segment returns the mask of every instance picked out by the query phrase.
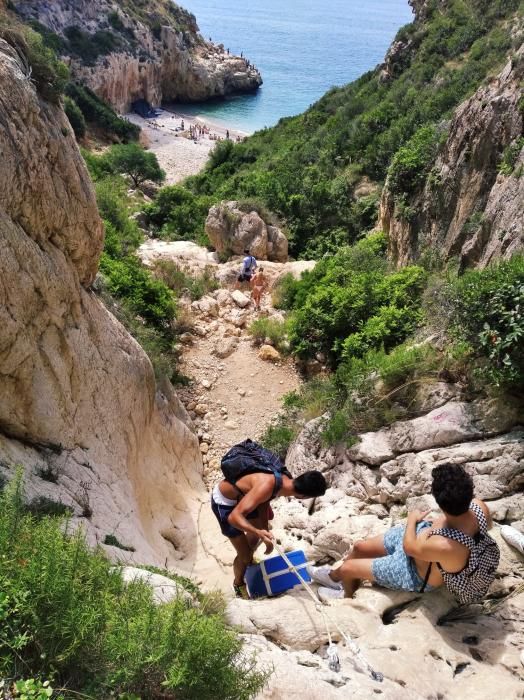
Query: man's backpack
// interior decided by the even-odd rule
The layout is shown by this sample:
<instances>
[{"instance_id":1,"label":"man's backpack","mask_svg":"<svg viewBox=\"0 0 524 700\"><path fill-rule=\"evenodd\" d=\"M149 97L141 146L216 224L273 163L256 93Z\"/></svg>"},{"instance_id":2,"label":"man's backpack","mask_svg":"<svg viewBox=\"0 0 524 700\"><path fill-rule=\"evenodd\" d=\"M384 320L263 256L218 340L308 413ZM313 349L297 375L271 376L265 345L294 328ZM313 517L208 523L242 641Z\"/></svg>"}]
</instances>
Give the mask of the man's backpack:
<instances>
[{"instance_id":1,"label":"man's backpack","mask_svg":"<svg viewBox=\"0 0 524 700\"><path fill-rule=\"evenodd\" d=\"M221 461L221 465L222 471L226 480L233 485L242 477L246 475L259 472L264 473L273 474L275 478L275 484L271 498L273 498L282 486L282 475L292 478L290 474L278 456L250 439L247 439L231 448L223 457Z\"/></svg>"},{"instance_id":2,"label":"man's backpack","mask_svg":"<svg viewBox=\"0 0 524 700\"><path fill-rule=\"evenodd\" d=\"M444 528L433 531L431 535L440 535L454 540L468 547L470 554L466 567L458 573L451 573L444 571L437 563L447 589L457 598L460 603L465 605L480 601L486 594L495 577L500 558L500 551L497 544L487 533L487 522L483 511L475 502L469 506L477 518L479 525L479 532L473 538L459 530L451 528Z\"/></svg>"}]
</instances>

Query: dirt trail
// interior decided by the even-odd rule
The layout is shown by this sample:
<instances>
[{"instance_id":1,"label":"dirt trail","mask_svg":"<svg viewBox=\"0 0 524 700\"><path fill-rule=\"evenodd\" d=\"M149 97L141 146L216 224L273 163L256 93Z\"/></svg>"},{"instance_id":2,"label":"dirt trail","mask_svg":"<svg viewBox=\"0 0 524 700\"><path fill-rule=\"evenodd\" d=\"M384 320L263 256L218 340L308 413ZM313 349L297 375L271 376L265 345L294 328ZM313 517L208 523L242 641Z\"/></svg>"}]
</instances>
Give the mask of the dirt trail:
<instances>
[{"instance_id":1,"label":"dirt trail","mask_svg":"<svg viewBox=\"0 0 524 700\"><path fill-rule=\"evenodd\" d=\"M204 314L197 315L199 332L208 331L204 337L194 336L194 341L183 354L182 371L192 379L191 385L178 392L195 423L200 440L205 469L204 475L208 487L220 477L219 459L234 444L249 437L255 440L262 435L273 417L281 410L283 396L301 385L301 380L292 362L283 358L276 362L270 362L259 358L259 348L255 347L247 330L251 322L261 315L267 315L273 312L268 294L261 313L255 312L250 304L244 311L236 311L234 302L220 309L224 315L213 320ZM238 338L238 344L230 355L222 359L216 357L216 347L220 349L227 343L233 343L232 338ZM240 312L246 320L241 328L230 326L226 317Z\"/></svg>"}]
</instances>

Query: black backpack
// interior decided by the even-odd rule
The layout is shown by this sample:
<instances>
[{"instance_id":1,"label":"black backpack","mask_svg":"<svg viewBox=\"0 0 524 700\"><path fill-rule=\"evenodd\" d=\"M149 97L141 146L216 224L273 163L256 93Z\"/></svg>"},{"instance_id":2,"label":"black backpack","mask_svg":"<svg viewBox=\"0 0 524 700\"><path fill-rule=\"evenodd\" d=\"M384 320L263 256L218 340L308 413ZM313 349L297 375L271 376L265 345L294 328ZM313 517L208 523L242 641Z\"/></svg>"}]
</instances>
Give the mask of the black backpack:
<instances>
[{"instance_id":1,"label":"black backpack","mask_svg":"<svg viewBox=\"0 0 524 700\"><path fill-rule=\"evenodd\" d=\"M257 473L264 473L273 474L275 478L275 484L271 498L273 499L282 486L282 476L285 475L292 479L291 475L282 463L278 455L266 449L254 441L247 439L231 448L223 457L221 461L221 468L226 481L234 485L242 477L248 474Z\"/></svg>"},{"instance_id":2,"label":"black backpack","mask_svg":"<svg viewBox=\"0 0 524 700\"><path fill-rule=\"evenodd\" d=\"M469 548L470 554L466 567L458 573L451 573L444 571L437 563L447 589L457 598L460 603L465 605L480 601L486 594L495 577L500 558L500 552L497 544L487 533L487 522L483 510L475 503L471 503L470 508L476 516L479 523L479 531L475 537L471 537L458 530L450 528L435 529L431 534L444 536L461 543Z\"/></svg>"}]
</instances>

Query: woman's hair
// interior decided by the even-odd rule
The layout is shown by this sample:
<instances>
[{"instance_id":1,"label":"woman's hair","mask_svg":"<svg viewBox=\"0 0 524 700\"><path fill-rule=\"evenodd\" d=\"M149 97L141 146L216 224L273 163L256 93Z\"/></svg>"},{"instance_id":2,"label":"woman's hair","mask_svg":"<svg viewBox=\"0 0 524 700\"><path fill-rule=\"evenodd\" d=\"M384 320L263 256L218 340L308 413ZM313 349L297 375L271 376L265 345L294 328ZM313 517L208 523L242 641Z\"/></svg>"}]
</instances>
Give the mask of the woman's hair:
<instances>
[{"instance_id":1,"label":"woman's hair","mask_svg":"<svg viewBox=\"0 0 524 700\"><path fill-rule=\"evenodd\" d=\"M293 481L294 488L298 495L309 497L316 497L324 495L327 488L327 484L325 478L321 472L317 471L308 471L297 477Z\"/></svg>"},{"instance_id":2,"label":"woman's hair","mask_svg":"<svg viewBox=\"0 0 524 700\"><path fill-rule=\"evenodd\" d=\"M432 471L433 482L432 483L432 493L440 508L446 513L456 516L464 514L468 509L474 494L473 480L462 465L456 465L447 463L435 467Z\"/></svg>"}]
</instances>

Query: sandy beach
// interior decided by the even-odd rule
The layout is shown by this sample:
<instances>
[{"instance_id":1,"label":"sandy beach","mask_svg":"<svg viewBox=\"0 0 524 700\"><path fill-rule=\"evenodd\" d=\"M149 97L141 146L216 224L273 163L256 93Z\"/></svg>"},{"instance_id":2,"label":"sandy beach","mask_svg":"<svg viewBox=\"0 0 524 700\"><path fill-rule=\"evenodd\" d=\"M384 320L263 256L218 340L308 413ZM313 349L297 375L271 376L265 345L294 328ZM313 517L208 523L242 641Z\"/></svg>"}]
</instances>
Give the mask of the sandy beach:
<instances>
[{"instance_id":1,"label":"sandy beach","mask_svg":"<svg viewBox=\"0 0 524 700\"><path fill-rule=\"evenodd\" d=\"M217 124L202 118L183 114L183 112L159 109L159 116L151 119L145 119L134 113L129 113L125 115L128 120L142 128L142 143L155 153L161 166L166 173L166 184L174 184L191 175L197 174L204 166L208 160L209 154L218 140L226 138L228 130L226 126ZM234 141L246 137L247 133L229 129L229 137ZM195 138L191 138L190 127L193 131Z\"/></svg>"}]
</instances>

